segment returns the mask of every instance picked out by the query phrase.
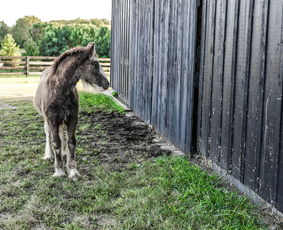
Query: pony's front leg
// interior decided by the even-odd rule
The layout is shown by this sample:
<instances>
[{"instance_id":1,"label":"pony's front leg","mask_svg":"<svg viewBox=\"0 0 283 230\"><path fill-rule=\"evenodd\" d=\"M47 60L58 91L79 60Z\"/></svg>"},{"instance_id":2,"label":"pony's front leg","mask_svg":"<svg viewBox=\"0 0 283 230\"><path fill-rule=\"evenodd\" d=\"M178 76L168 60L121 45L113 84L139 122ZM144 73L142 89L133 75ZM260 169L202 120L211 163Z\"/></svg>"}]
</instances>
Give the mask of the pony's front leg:
<instances>
[{"instance_id":1,"label":"pony's front leg","mask_svg":"<svg viewBox=\"0 0 283 230\"><path fill-rule=\"evenodd\" d=\"M44 124L44 128L46 136L46 140L45 151L43 159L48 160L46 159L50 159L54 156L52 156L51 139L51 133L47 122L45 119Z\"/></svg>"},{"instance_id":2,"label":"pony's front leg","mask_svg":"<svg viewBox=\"0 0 283 230\"><path fill-rule=\"evenodd\" d=\"M52 138L52 145L54 153L54 158L55 158L54 162L55 168L55 173L52 175L55 177L59 177L64 176L66 175L64 170L63 168L64 166L61 151L61 140L59 134L59 127L49 127L51 128Z\"/></svg>"},{"instance_id":3,"label":"pony's front leg","mask_svg":"<svg viewBox=\"0 0 283 230\"><path fill-rule=\"evenodd\" d=\"M67 166L67 170L69 177L70 178L75 179L80 176L79 172L78 172L76 163L75 154L76 144L75 131L77 123L77 119L74 119L68 126L67 130L68 138L68 143Z\"/></svg>"}]
</instances>

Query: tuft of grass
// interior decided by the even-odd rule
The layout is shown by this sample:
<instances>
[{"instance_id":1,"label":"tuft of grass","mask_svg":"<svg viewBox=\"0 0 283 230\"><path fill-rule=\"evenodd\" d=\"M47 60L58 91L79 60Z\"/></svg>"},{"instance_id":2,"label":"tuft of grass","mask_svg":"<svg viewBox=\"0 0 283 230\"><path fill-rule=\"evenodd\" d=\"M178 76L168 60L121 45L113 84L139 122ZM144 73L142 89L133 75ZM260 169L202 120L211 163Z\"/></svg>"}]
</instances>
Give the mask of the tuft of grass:
<instances>
[{"instance_id":1,"label":"tuft of grass","mask_svg":"<svg viewBox=\"0 0 283 230\"><path fill-rule=\"evenodd\" d=\"M116 92L112 92L112 96L114 97L118 97L118 92L114 91Z\"/></svg>"},{"instance_id":2,"label":"tuft of grass","mask_svg":"<svg viewBox=\"0 0 283 230\"><path fill-rule=\"evenodd\" d=\"M123 113L125 112L123 108L114 101L111 97L104 94L95 94L83 92L80 92L80 107L81 111L88 112L99 110L102 110L108 112L118 112Z\"/></svg>"}]
</instances>

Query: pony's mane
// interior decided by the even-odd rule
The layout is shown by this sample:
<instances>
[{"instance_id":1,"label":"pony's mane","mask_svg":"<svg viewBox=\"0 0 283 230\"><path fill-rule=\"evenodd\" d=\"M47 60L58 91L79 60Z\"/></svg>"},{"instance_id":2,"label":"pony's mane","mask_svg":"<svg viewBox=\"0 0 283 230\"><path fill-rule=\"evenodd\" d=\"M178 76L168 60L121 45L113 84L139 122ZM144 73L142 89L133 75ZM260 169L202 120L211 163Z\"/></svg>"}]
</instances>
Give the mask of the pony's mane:
<instances>
[{"instance_id":1,"label":"pony's mane","mask_svg":"<svg viewBox=\"0 0 283 230\"><path fill-rule=\"evenodd\" d=\"M54 75L57 70L57 69L62 61L63 61L68 57L76 54L81 53L86 51L88 47L76 47L74 48L73 48L69 50L68 50L63 53L53 62L52 67L52 71L51 75Z\"/></svg>"}]
</instances>

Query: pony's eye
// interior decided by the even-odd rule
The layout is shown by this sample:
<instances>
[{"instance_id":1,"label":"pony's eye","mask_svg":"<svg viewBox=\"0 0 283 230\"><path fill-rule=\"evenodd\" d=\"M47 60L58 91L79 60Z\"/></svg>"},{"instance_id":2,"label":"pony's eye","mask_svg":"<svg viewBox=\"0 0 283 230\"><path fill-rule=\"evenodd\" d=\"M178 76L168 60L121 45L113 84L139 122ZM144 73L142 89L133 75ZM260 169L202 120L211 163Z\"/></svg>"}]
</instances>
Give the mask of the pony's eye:
<instances>
[{"instance_id":1,"label":"pony's eye","mask_svg":"<svg viewBox=\"0 0 283 230\"><path fill-rule=\"evenodd\" d=\"M94 64L95 68L99 68L99 62L95 61L94 60Z\"/></svg>"}]
</instances>

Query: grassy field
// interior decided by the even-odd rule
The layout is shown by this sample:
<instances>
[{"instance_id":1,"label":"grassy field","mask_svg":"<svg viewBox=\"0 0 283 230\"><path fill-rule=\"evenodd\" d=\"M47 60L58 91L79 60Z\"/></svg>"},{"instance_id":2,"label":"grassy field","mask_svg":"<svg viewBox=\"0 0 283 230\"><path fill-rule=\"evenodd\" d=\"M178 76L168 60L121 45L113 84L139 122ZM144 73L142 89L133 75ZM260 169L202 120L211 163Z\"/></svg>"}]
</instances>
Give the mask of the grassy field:
<instances>
[{"instance_id":1,"label":"grassy field","mask_svg":"<svg viewBox=\"0 0 283 230\"><path fill-rule=\"evenodd\" d=\"M127 229L131 230L160 229L193 229L197 230L212 229L243 230L266 229L263 225L259 224L260 217L255 208L249 200L222 186L222 182L218 177L210 175L188 161L187 157L181 156L172 156L160 153L155 157L144 157L135 153L139 149L146 156L148 149L141 143L136 143L135 148L124 151L119 142L116 146L112 141L115 136L116 141L123 140L126 134L128 142L138 134L127 133L138 129L131 123L126 131L122 129L129 121L121 108L105 95L98 95L82 94L79 126L77 132L78 145L77 150L78 168L82 176L78 182L74 182L66 178L52 178L53 163L42 159L44 148L44 136L42 120L33 109L31 101L17 100L0 102L0 229L10 230L51 229L81 230L90 229ZM113 150L118 151L120 155L110 155ZM107 144L111 145L106 150L101 147ZM110 126L118 132L110 133ZM100 119L96 118L103 113ZM125 124L120 122L125 120ZM128 154L125 159L124 154Z\"/></svg>"}]
</instances>

